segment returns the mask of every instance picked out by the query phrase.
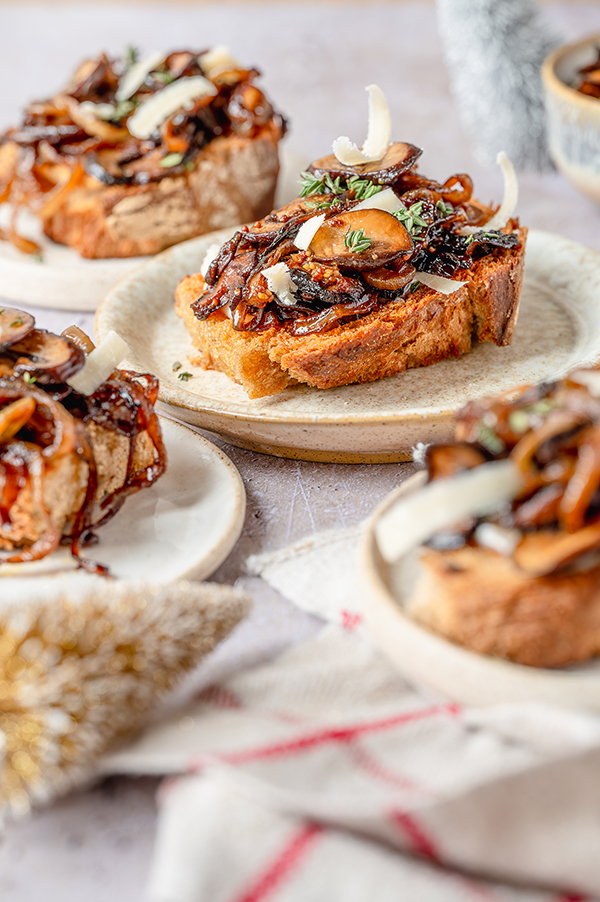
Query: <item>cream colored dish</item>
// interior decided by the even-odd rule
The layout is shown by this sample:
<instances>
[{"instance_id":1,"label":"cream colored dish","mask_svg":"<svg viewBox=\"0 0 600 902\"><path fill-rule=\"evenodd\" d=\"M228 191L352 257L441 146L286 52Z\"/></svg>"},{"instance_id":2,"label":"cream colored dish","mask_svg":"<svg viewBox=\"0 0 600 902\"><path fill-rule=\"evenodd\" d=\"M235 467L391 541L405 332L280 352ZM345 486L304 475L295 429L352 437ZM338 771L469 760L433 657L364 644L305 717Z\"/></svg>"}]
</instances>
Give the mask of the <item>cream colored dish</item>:
<instances>
[{"instance_id":1,"label":"cream colored dish","mask_svg":"<svg viewBox=\"0 0 600 902\"><path fill-rule=\"evenodd\" d=\"M196 356L185 328L173 310L173 292L183 275L196 271L209 245L224 242L233 230L225 230L184 243L158 256L122 280L105 298L96 315L96 333L99 340L113 328L127 341L132 354L125 364L135 371L153 372L160 378L160 400L174 416L221 436L237 446L290 458L354 463L408 460L416 442L445 441L453 434L453 413L468 400L505 391L517 384L557 377L578 366L592 365L600 360L600 255L564 238L533 230L529 236L519 319L512 344L504 349L484 343L457 360L448 360L365 385L352 385L324 391L298 385L271 397L250 401L243 389L223 374L194 367L188 358Z\"/></svg>"}]
</instances>

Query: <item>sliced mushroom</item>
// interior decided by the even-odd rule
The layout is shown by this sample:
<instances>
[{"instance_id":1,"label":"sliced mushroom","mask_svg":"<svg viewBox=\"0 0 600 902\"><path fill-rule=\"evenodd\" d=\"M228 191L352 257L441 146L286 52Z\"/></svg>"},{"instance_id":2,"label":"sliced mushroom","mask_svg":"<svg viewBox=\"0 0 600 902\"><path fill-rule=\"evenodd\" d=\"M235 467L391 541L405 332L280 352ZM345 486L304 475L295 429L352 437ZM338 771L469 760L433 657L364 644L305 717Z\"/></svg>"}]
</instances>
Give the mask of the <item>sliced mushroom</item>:
<instances>
[{"instance_id":1,"label":"sliced mushroom","mask_svg":"<svg viewBox=\"0 0 600 902\"><path fill-rule=\"evenodd\" d=\"M342 163L332 154L316 160L310 165L309 170L319 176L323 176L328 172L333 178L340 175L349 176L357 176L361 179L366 179L375 183L388 185L393 183L400 175L413 167L423 150L411 144L396 142L391 144L386 154L381 160L371 163L349 166Z\"/></svg>"},{"instance_id":2,"label":"sliced mushroom","mask_svg":"<svg viewBox=\"0 0 600 902\"><path fill-rule=\"evenodd\" d=\"M55 335L44 330L34 329L21 341L12 345L9 354L16 358L15 373L19 375L29 374L25 381L35 381L41 385L62 383L80 370L84 366L85 356L83 350L67 337Z\"/></svg>"},{"instance_id":3,"label":"sliced mushroom","mask_svg":"<svg viewBox=\"0 0 600 902\"><path fill-rule=\"evenodd\" d=\"M81 329L74 325L72 325L63 330L61 334L64 337L75 343L86 355L95 349L95 345L91 338Z\"/></svg>"},{"instance_id":4,"label":"sliced mushroom","mask_svg":"<svg viewBox=\"0 0 600 902\"><path fill-rule=\"evenodd\" d=\"M441 478L447 478L455 475L459 472L486 463L486 456L476 448L468 444L440 445L434 445L427 447L425 458L428 467L430 481Z\"/></svg>"},{"instance_id":5,"label":"sliced mushroom","mask_svg":"<svg viewBox=\"0 0 600 902\"><path fill-rule=\"evenodd\" d=\"M25 312L14 308L5 307L0 309L0 348L6 348L23 339L35 328L35 320L33 316Z\"/></svg>"},{"instance_id":6,"label":"sliced mushroom","mask_svg":"<svg viewBox=\"0 0 600 902\"><path fill-rule=\"evenodd\" d=\"M350 269L359 271L379 268L397 258L409 255L413 249L413 242L406 228L391 214L385 211L375 209L353 210L333 216L324 222L315 235L309 248L317 259L333 262ZM353 244L353 235L356 239Z\"/></svg>"},{"instance_id":7,"label":"sliced mushroom","mask_svg":"<svg viewBox=\"0 0 600 902\"><path fill-rule=\"evenodd\" d=\"M394 270L383 267L366 272L363 277L367 283L380 290L395 291L401 291L413 278L416 269L411 264L406 264L399 270Z\"/></svg>"},{"instance_id":8,"label":"sliced mushroom","mask_svg":"<svg viewBox=\"0 0 600 902\"><path fill-rule=\"evenodd\" d=\"M543 529L525 536L515 551L514 558L516 565L530 577L536 577L549 574L560 568L565 566L581 555L596 548L600 545L600 521L573 533L567 533L563 531Z\"/></svg>"},{"instance_id":9,"label":"sliced mushroom","mask_svg":"<svg viewBox=\"0 0 600 902\"><path fill-rule=\"evenodd\" d=\"M5 443L12 439L29 420L33 414L36 408L36 403L34 399L30 397L23 397L9 404L0 410L0 443Z\"/></svg>"}]
</instances>

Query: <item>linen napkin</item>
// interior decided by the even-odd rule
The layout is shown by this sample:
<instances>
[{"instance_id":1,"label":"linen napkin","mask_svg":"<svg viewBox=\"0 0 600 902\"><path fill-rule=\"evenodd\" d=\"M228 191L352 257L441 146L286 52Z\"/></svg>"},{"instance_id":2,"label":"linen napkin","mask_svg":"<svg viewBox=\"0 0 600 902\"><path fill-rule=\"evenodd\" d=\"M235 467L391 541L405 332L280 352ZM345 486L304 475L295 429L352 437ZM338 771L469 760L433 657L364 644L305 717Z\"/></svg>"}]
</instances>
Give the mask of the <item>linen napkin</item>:
<instances>
[{"instance_id":1,"label":"linen napkin","mask_svg":"<svg viewBox=\"0 0 600 902\"><path fill-rule=\"evenodd\" d=\"M154 724L135 743L104 759L103 772L172 774L160 792L157 839L147 895L155 902L344 902L490 899L524 902L572 902L600 894L600 719L588 714L529 705L467 710L406 682L372 645L360 618L365 599L356 570L358 528L315 536L274 554L251 559L248 567L291 602L328 622L303 642L197 691L195 697Z\"/></svg>"}]
</instances>

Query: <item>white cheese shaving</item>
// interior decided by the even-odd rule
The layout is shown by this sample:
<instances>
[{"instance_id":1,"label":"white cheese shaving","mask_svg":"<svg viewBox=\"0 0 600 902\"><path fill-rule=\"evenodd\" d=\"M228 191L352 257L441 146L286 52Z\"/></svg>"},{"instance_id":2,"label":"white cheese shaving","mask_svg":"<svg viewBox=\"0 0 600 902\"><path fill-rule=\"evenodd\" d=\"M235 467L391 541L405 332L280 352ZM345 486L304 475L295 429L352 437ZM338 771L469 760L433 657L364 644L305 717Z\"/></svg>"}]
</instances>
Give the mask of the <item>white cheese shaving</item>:
<instances>
[{"instance_id":1,"label":"white cheese shaving","mask_svg":"<svg viewBox=\"0 0 600 902\"><path fill-rule=\"evenodd\" d=\"M161 124L180 109L184 109L200 97L207 95L216 95L217 90L214 84L202 76L192 76L178 79L155 93L147 100L139 105L127 123L128 130L135 138L148 139Z\"/></svg>"},{"instance_id":2,"label":"white cheese shaving","mask_svg":"<svg viewBox=\"0 0 600 902\"><path fill-rule=\"evenodd\" d=\"M414 279L434 290L445 295L452 294L460 288L468 284L466 281L461 281L449 279L434 274L417 271L414 274Z\"/></svg>"},{"instance_id":3,"label":"white cheese shaving","mask_svg":"<svg viewBox=\"0 0 600 902\"><path fill-rule=\"evenodd\" d=\"M289 273L289 269L285 263L280 262L261 271L266 280L270 291L275 294L281 303L286 306L294 306L297 302L294 294L297 290L297 286L293 281Z\"/></svg>"},{"instance_id":4,"label":"white cheese shaving","mask_svg":"<svg viewBox=\"0 0 600 902\"><path fill-rule=\"evenodd\" d=\"M366 87L369 97L368 132L362 151L346 136L339 137L333 143L333 153L342 164L352 166L380 160L385 156L391 142L391 118L388 105L384 94L380 87L373 84Z\"/></svg>"},{"instance_id":5,"label":"white cheese shaving","mask_svg":"<svg viewBox=\"0 0 600 902\"><path fill-rule=\"evenodd\" d=\"M305 221L300 228L294 240L294 245L301 250L307 251L315 235L325 220L325 214L320 214Z\"/></svg>"},{"instance_id":6,"label":"white cheese shaving","mask_svg":"<svg viewBox=\"0 0 600 902\"><path fill-rule=\"evenodd\" d=\"M412 548L420 545L438 531L453 525L470 516L482 516L494 512L501 504L511 501L523 488L523 479L512 461L507 459L487 463L449 478L435 480L413 494L401 499L380 518L375 527L375 533L380 551L386 561L393 562L407 550L406 535L410 536Z\"/></svg>"},{"instance_id":7,"label":"white cheese shaving","mask_svg":"<svg viewBox=\"0 0 600 902\"><path fill-rule=\"evenodd\" d=\"M77 373L66 381L76 391L84 395L90 395L100 387L130 352L129 345L112 329L101 342L87 357L83 368Z\"/></svg>"},{"instance_id":8,"label":"white cheese shaving","mask_svg":"<svg viewBox=\"0 0 600 902\"><path fill-rule=\"evenodd\" d=\"M145 81L149 73L153 71L165 61L167 55L163 52L155 52L144 59L132 65L121 78L115 96L117 102L123 101L129 99Z\"/></svg>"},{"instance_id":9,"label":"white cheese shaving","mask_svg":"<svg viewBox=\"0 0 600 902\"><path fill-rule=\"evenodd\" d=\"M600 370L590 370L582 369L574 371L570 375L570 379L581 385L585 386L593 397L600 397Z\"/></svg>"},{"instance_id":10,"label":"white cheese shaving","mask_svg":"<svg viewBox=\"0 0 600 902\"><path fill-rule=\"evenodd\" d=\"M96 119L107 121L111 120L114 116L116 111L115 105L110 103L94 103L90 101L85 101L79 104L79 111L85 116L90 116Z\"/></svg>"},{"instance_id":11,"label":"white cheese shaving","mask_svg":"<svg viewBox=\"0 0 600 902\"><path fill-rule=\"evenodd\" d=\"M208 77L215 76L225 71L242 68L241 64L232 56L228 47L224 45L217 45L209 51L199 56L198 61L202 69Z\"/></svg>"},{"instance_id":12,"label":"white cheese shaving","mask_svg":"<svg viewBox=\"0 0 600 902\"><path fill-rule=\"evenodd\" d=\"M504 151L500 151L497 156L497 163L501 166L504 182L504 189L503 198L500 208L484 226L464 226L458 230L458 235L466 235L473 234L482 230L487 231L498 230L504 228L513 215L517 205L519 192L517 177L513 165Z\"/></svg>"},{"instance_id":13,"label":"white cheese shaving","mask_svg":"<svg viewBox=\"0 0 600 902\"><path fill-rule=\"evenodd\" d=\"M200 272L203 277L205 277L211 264L216 258L221 250L221 246L213 242L209 247L206 252L200 267Z\"/></svg>"},{"instance_id":14,"label":"white cheese shaving","mask_svg":"<svg viewBox=\"0 0 600 902\"><path fill-rule=\"evenodd\" d=\"M391 188L386 188L380 192L358 203L352 210L375 209L385 211L393 214L406 208L395 193Z\"/></svg>"},{"instance_id":15,"label":"white cheese shaving","mask_svg":"<svg viewBox=\"0 0 600 902\"><path fill-rule=\"evenodd\" d=\"M476 527L475 535L476 540L480 546L489 548L504 556L508 557L513 553L522 538L522 533L517 529L509 529L503 528L493 523L487 523L485 522Z\"/></svg>"}]
</instances>

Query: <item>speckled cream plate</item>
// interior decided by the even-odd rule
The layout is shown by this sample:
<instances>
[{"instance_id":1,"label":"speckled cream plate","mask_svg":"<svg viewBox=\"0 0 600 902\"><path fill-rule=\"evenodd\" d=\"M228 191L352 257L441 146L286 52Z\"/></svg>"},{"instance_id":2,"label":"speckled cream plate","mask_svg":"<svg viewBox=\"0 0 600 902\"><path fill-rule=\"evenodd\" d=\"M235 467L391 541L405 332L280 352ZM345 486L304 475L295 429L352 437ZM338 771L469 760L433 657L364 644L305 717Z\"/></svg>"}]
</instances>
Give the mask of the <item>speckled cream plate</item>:
<instances>
[{"instance_id":1,"label":"speckled cream plate","mask_svg":"<svg viewBox=\"0 0 600 902\"><path fill-rule=\"evenodd\" d=\"M6 240L0 240L0 298L14 303L86 312L95 310L102 299L117 282L140 266L149 257L113 258L97 260L85 259L71 248L57 244L44 235L40 220L27 210L21 210L18 222L20 234L36 242L41 248L41 260L22 253ZM282 205L297 195L297 173L303 168L304 158L285 148L282 153L281 166L275 205ZM3 204L0 208L0 229L8 227L11 213L9 205Z\"/></svg>"},{"instance_id":2,"label":"speckled cream plate","mask_svg":"<svg viewBox=\"0 0 600 902\"><path fill-rule=\"evenodd\" d=\"M411 536L406 536L406 552L395 565L387 565L379 552L374 532L376 523L389 508L404 497L419 490L426 480L426 473L420 472L410 478L384 500L368 521L362 541L360 563L365 591L365 621L375 641L391 662L404 676L443 694L462 704L473 705L532 702L600 711L600 658L576 667L552 670L527 667L476 653L454 644L417 623L406 614L405 605L418 574L418 557L411 548Z\"/></svg>"},{"instance_id":3,"label":"speckled cream plate","mask_svg":"<svg viewBox=\"0 0 600 902\"><path fill-rule=\"evenodd\" d=\"M250 401L243 389L223 374L195 368L188 360L194 353L188 335L173 309L173 294L180 277L198 270L208 245L226 240L232 229L195 239L163 253L123 280L106 296L96 316L96 334L100 340L111 328L122 334L132 350L128 365L135 370L155 373L161 381L160 398L176 417L219 435L236 445L280 456L320 461L371 462L408 460L415 443L446 440L451 434L453 413L470 399L500 392L519 384L560 376L574 367L600 361L600 255L565 239L538 231L530 232L520 313L512 346L502 349L485 342L467 355L364 385L353 385L324 391L299 385L267 398ZM182 383L173 371L173 363L179 360L194 378Z\"/></svg>"},{"instance_id":4,"label":"speckled cream plate","mask_svg":"<svg viewBox=\"0 0 600 902\"><path fill-rule=\"evenodd\" d=\"M113 577L164 583L179 579L204 579L214 572L230 553L242 530L245 512L245 490L237 469L218 448L188 427L162 417L161 426L167 451L167 471L154 485L130 497L116 516L98 531L98 543L85 551L86 556L108 566ZM17 595L22 583L54 572L62 579L64 569L74 566L69 550L63 547L43 560L30 564L0 566L0 598Z\"/></svg>"}]
</instances>

